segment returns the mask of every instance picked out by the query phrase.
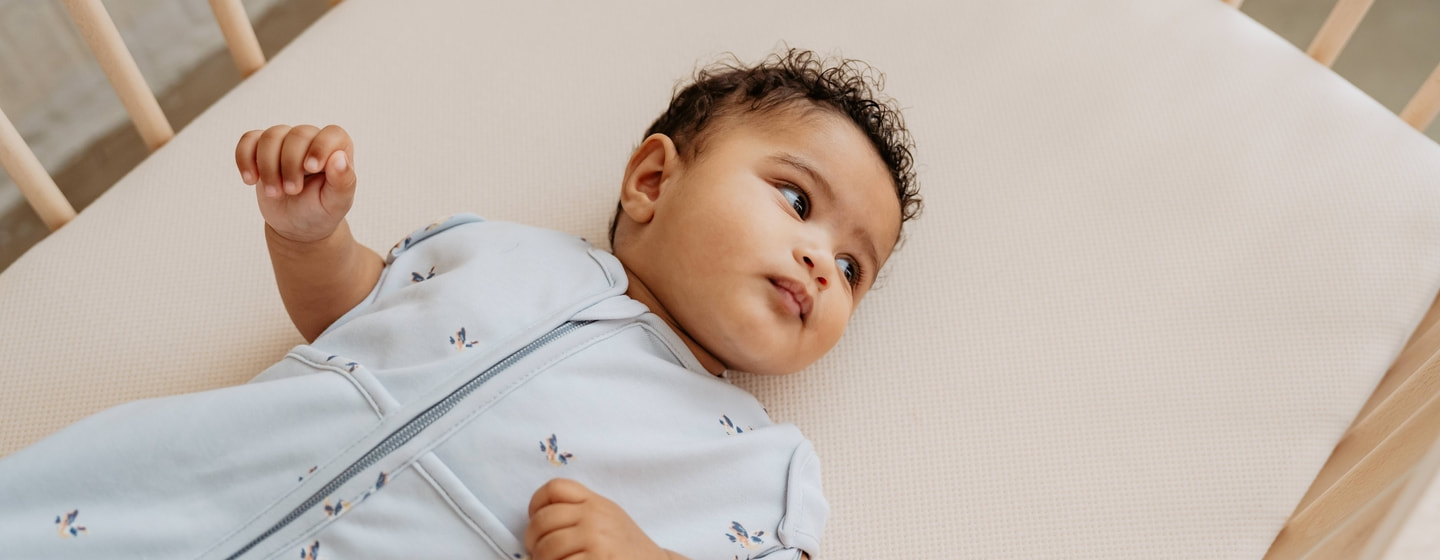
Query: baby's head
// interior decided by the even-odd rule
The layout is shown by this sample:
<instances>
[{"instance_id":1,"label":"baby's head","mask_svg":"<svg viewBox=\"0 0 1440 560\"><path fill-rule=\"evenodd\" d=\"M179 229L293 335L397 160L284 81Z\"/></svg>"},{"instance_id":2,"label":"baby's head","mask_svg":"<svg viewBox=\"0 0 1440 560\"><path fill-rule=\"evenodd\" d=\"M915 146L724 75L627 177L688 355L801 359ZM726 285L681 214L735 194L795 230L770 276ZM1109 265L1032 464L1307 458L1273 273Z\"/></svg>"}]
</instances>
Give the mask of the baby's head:
<instances>
[{"instance_id":1,"label":"baby's head","mask_svg":"<svg viewBox=\"0 0 1440 560\"><path fill-rule=\"evenodd\" d=\"M619 206L610 233L614 253L625 266L630 282L629 295L645 303L673 328L712 374L727 368L762 374L786 374L809 366L836 344L853 312L898 243L903 223L919 214L921 203L910 162L913 144L893 100L876 98L882 83L865 64L848 59L830 63L807 51L790 50L753 66L719 65L700 70L694 83L675 93L668 110L656 120L626 166Z\"/></svg>"}]
</instances>

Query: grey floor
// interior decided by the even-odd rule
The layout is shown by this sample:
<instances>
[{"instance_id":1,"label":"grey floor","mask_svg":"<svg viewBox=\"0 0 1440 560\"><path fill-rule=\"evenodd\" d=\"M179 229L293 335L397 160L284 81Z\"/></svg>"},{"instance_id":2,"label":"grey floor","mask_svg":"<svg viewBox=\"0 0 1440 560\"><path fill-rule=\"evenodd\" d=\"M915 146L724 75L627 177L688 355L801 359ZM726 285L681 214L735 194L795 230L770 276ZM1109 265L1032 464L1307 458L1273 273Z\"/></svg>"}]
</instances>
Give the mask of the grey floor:
<instances>
[{"instance_id":1,"label":"grey floor","mask_svg":"<svg viewBox=\"0 0 1440 560\"><path fill-rule=\"evenodd\" d=\"M1440 61L1440 0L1377 0L1335 65L1334 70L1397 114ZM81 210L147 156L137 131L127 123L103 137L62 170L51 170L57 183L77 210ZM164 111L178 131L240 80L227 52L218 50L175 86L157 96ZM1302 49L1306 48L1334 5L1334 0L1244 0L1241 10ZM325 0L293 0L281 4L256 23L256 31L267 57L273 55L326 10ZM7 267L49 233L31 209L24 205L0 217L0 271ZM1440 122L1429 127L1427 135L1440 142Z\"/></svg>"}]
</instances>

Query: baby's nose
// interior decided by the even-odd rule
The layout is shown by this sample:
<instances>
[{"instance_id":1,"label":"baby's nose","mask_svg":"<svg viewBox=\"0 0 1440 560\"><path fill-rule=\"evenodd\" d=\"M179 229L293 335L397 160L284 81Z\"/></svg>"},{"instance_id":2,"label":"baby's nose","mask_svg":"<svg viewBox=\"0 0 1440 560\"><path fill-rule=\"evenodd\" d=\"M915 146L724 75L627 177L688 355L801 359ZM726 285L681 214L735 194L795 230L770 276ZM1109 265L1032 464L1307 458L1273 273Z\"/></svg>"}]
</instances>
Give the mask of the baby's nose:
<instances>
[{"instance_id":1,"label":"baby's nose","mask_svg":"<svg viewBox=\"0 0 1440 560\"><path fill-rule=\"evenodd\" d=\"M827 279L823 276L819 276L816 278L821 290L827 287L828 283ZM812 271L815 267L815 265L811 258L807 256L802 257L803 261Z\"/></svg>"}]
</instances>

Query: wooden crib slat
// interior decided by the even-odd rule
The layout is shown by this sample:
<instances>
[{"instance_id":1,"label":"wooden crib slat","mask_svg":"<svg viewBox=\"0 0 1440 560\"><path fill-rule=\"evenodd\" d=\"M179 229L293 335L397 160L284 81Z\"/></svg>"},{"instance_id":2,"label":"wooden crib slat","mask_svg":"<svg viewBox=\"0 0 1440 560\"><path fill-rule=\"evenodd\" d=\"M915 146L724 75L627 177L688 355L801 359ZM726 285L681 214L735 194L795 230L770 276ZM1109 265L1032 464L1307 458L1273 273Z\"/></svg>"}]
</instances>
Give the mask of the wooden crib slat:
<instances>
[{"instance_id":1,"label":"wooden crib slat","mask_svg":"<svg viewBox=\"0 0 1440 560\"><path fill-rule=\"evenodd\" d=\"M1377 526L1386 518L1386 514L1393 508L1403 486L1402 481L1397 481L1373 500L1366 504L1349 518L1336 530L1303 556L1304 560L1355 560L1361 556Z\"/></svg>"},{"instance_id":2,"label":"wooden crib slat","mask_svg":"<svg viewBox=\"0 0 1440 560\"><path fill-rule=\"evenodd\" d=\"M1291 517L1272 544L1266 559L1277 560L1299 558L1338 530L1367 504L1380 497L1410 471L1433 446L1440 435L1440 394L1435 394L1421 407L1368 454L1309 505Z\"/></svg>"},{"instance_id":3,"label":"wooden crib slat","mask_svg":"<svg viewBox=\"0 0 1440 560\"><path fill-rule=\"evenodd\" d=\"M86 41L150 150L156 150L174 136L174 132L125 45L119 33L100 0L63 0L73 21Z\"/></svg>"},{"instance_id":4,"label":"wooden crib slat","mask_svg":"<svg viewBox=\"0 0 1440 560\"><path fill-rule=\"evenodd\" d=\"M1385 435L1416 410L1430 395L1440 391L1440 369L1431 364L1440 354L1440 297L1437 297L1393 364L1356 417L1297 507L1296 513L1307 506L1377 445Z\"/></svg>"},{"instance_id":5,"label":"wooden crib slat","mask_svg":"<svg viewBox=\"0 0 1440 560\"><path fill-rule=\"evenodd\" d=\"M1381 442L1392 431L1415 412L1430 396L1440 392L1440 365L1433 362L1440 362L1440 297L1437 297L1395 361L1335 448L1295 509L1297 515L1333 485Z\"/></svg>"},{"instance_id":6,"label":"wooden crib slat","mask_svg":"<svg viewBox=\"0 0 1440 560\"><path fill-rule=\"evenodd\" d=\"M1330 67L1343 49L1375 0L1339 0L1307 50L1307 54L1327 67Z\"/></svg>"},{"instance_id":7,"label":"wooden crib slat","mask_svg":"<svg viewBox=\"0 0 1440 560\"><path fill-rule=\"evenodd\" d=\"M1418 130L1423 131L1427 129L1440 112L1440 64L1435 69L1400 114L1403 120Z\"/></svg>"},{"instance_id":8,"label":"wooden crib slat","mask_svg":"<svg viewBox=\"0 0 1440 560\"><path fill-rule=\"evenodd\" d=\"M1381 560L1406 524L1410 516L1440 474L1440 441L1437 441L1420 463L1415 466L1407 477L1404 486L1399 490L1396 502L1391 507L1385 518L1376 527L1365 549L1357 558L1361 560Z\"/></svg>"},{"instance_id":9,"label":"wooden crib slat","mask_svg":"<svg viewBox=\"0 0 1440 560\"><path fill-rule=\"evenodd\" d=\"M1352 423L1351 429L1362 422L1401 385L1406 381L1440 349L1440 298L1438 296L1391 367L1384 376Z\"/></svg>"},{"instance_id":10,"label":"wooden crib slat","mask_svg":"<svg viewBox=\"0 0 1440 560\"><path fill-rule=\"evenodd\" d=\"M248 77L265 64L265 59L252 25L240 0L209 0L210 6L220 27L228 48L242 77Z\"/></svg>"},{"instance_id":11,"label":"wooden crib slat","mask_svg":"<svg viewBox=\"0 0 1440 560\"><path fill-rule=\"evenodd\" d=\"M1429 361L1372 411L1352 427L1339 442L1297 509L1303 511L1384 441L1387 436L1395 431L1433 397L1440 393L1440 355L1434 355Z\"/></svg>"},{"instance_id":12,"label":"wooden crib slat","mask_svg":"<svg viewBox=\"0 0 1440 560\"><path fill-rule=\"evenodd\" d=\"M75 217L76 212L38 160L7 116L0 110L0 164L14 181L25 198L51 231L57 230Z\"/></svg>"}]
</instances>

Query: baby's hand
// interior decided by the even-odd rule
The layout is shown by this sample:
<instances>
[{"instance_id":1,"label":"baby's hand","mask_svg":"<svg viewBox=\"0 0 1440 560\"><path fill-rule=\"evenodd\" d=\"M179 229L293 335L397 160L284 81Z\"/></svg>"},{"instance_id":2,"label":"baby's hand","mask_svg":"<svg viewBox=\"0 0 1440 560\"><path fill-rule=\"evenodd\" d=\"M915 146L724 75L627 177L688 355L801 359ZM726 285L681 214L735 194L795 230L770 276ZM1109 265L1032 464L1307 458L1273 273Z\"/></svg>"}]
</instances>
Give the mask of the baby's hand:
<instances>
[{"instance_id":1,"label":"baby's hand","mask_svg":"<svg viewBox=\"0 0 1440 560\"><path fill-rule=\"evenodd\" d=\"M294 127L278 125L265 130L252 130L242 135L235 149L236 164L245 184L254 186L262 216L275 232L292 241L309 242L326 238L335 231L353 203L356 178L353 166L353 142L345 130L333 124L322 129L307 125Z\"/></svg>"},{"instance_id":2,"label":"baby's hand","mask_svg":"<svg viewBox=\"0 0 1440 560\"><path fill-rule=\"evenodd\" d=\"M529 506L530 522L524 534L524 543L533 560L557 560L565 558L581 558L599 560L625 559L630 560L667 560L680 557L660 548L650 539L618 505L572 480L556 478L548 482L535 492Z\"/></svg>"}]
</instances>

